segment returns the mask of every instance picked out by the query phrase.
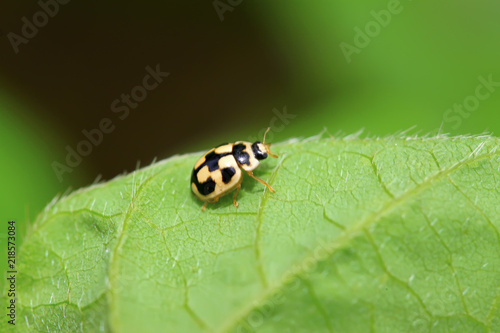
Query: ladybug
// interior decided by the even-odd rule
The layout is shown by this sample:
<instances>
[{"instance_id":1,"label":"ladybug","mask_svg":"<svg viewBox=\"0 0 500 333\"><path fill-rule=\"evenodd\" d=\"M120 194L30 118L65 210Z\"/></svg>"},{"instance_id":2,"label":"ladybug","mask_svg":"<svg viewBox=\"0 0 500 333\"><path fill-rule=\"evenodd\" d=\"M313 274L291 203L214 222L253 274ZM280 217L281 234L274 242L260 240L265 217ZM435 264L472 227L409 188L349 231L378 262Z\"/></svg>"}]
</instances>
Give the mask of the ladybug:
<instances>
[{"instance_id":1,"label":"ladybug","mask_svg":"<svg viewBox=\"0 0 500 333\"><path fill-rule=\"evenodd\" d=\"M224 143L214 148L209 151L197 161L192 171L191 186L193 193L201 200L205 202L202 208L204 212L208 203L215 203L224 195L236 189L233 199L234 206L238 206L236 197L240 189L243 176L241 170L245 171L248 175L266 186L271 192L275 192L273 188L263 180L253 175L253 170L259 166L261 160L265 159L269 156L276 158L279 156L271 153L270 148L271 144L265 144L265 138L270 128L267 128L262 143L258 141L253 143L249 142L239 141L232 143Z\"/></svg>"}]
</instances>

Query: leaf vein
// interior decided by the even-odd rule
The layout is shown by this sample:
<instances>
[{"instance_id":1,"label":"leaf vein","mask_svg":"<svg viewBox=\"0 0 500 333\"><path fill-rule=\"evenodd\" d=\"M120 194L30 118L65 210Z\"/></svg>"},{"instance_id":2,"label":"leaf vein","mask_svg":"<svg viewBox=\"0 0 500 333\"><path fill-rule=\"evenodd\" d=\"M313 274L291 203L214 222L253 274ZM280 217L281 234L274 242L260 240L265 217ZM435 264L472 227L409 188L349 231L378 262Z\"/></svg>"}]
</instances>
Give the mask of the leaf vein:
<instances>
[{"instance_id":1,"label":"leaf vein","mask_svg":"<svg viewBox=\"0 0 500 333\"><path fill-rule=\"evenodd\" d=\"M477 146L469 155L447 168L437 172L433 175L428 177L418 185L405 192L400 196L390 201L379 210L375 212L351 228L345 230L344 234L335 240L337 242L331 245L329 251L330 255L346 244L354 237L397 207L426 189L439 180L457 170L473 162L500 154L495 152L480 155L476 153L484 146L484 143ZM238 323L243 318L248 315L254 307L253 304L258 304L281 288L294 277L302 273L302 270L308 266L303 263L317 259L307 256L300 263L296 265L300 269L292 269L283 275L280 281L270 286L255 298L256 299L236 312L234 316L230 317L226 322L222 323L219 331L225 332Z\"/></svg>"}]
</instances>

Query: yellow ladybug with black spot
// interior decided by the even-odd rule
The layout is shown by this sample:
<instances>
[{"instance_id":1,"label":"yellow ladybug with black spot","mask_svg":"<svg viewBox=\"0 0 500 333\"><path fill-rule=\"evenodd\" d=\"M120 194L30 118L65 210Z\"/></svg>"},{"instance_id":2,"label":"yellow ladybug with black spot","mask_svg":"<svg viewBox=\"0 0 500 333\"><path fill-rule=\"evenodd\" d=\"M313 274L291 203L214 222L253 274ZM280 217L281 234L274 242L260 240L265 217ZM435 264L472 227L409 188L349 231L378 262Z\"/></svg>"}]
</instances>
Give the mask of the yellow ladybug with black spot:
<instances>
[{"instance_id":1,"label":"yellow ladybug with black spot","mask_svg":"<svg viewBox=\"0 0 500 333\"><path fill-rule=\"evenodd\" d=\"M245 171L249 176L266 185L271 192L275 192L271 186L261 179L254 176L252 171L259 166L261 160L265 159L269 156L276 158L279 156L271 153L270 148L270 144L265 144L265 138L270 128L268 128L265 133L262 143L258 141L253 143L241 141L222 144L212 149L197 161L192 171L191 186L193 193L201 200L205 202L202 208L204 212L207 204L208 203L216 203L220 197L236 189L236 192L233 198L234 205L237 207L236 197L240 189L243 178L241 169Z\"/></svg>"}]
</instances>

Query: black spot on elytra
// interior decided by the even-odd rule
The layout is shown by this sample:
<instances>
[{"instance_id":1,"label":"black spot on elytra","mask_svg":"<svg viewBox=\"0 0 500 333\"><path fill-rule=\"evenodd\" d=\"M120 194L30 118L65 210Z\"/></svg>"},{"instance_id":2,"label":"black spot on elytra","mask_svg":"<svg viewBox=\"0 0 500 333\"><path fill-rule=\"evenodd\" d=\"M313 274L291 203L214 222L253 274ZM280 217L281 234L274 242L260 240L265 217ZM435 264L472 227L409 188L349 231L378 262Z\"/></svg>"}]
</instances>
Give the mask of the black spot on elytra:
<instances>
[{"instance_id":1,"label":"black spot on elytra","mask_svg":"<svg viewBox=\"0 0 500 333\"><path fill-rule=\"evenodd\" d=\"M232 178L235 174L236 172L234 168L232 167L226 167L228 168L221 169L222 178L224 183L226 184L230 182Z\"/></svg>"},{"instance_id":2,"label":"black spot on elytra","mask_svg":"<svg viewBox=\"0 0 500 333\"><path fill-rule=\"evenodd\" d=\"M233 148L232 153L234 157L239 164L243 164L250 165L249 156L250 155L246 152L243 151L247 148L246 147L244 144L236 144L238 145L234 145Z\"/></svg>"},{"instance_id":3,"label":"black spot on elytra","mask_svg":"<svg viewBox=\"0 0 500 333\"><path fill-rule=\"evenodd\" d=\"M218 163L221 158L228 155L231 155L231 153L225 153L219 154L215 153L215 148L214 150L210 152L205 155L205 160L199 167L194 170L196 173L205 166L207 166L210 172L220 169ZM221 146L224 145L223 143Z\"/></svg>"},{"instance_id":4,"label":"black spot on elytra","mask_svg":"<svg viewBox=\"0 0 500 333\"><path fill-rule=\"evenodd\" d=\"M220 169L218 163L220 159L223 155L222 154L218 154L213 151L211 152L205 156L206 160L201 167L202 167L205 165L207 165L210 172Z\"/></svg>"},{"instance_id":5,"label":"black spot on elytra","mask_svg":"<svg viewBox=\"0 0 500 333\"><path fill-rule=\"evenodd\" d=\"M252 150L257 160L262 160L267 158L268 156L267 152L261 151L258 146L261 142L258 141L252 144Z\"/></svg>"},{"instance_id":6,"label":"black spot on elytra","mask_svg":"<svg viewBox=\"0 0 500 333\"><path fill-rule=\"evenodd\" d=\"M215 188L215 183L210 176L203 185L202 191L200 193L204 195L207 195L213 192Z\"/></svg>"},{"instance_id":7,"label":"black spot on elytra","mask_svg":"<svg viewBox=\"0 0 500 333\"><path fill-rule=\"evenodd\" d=\"M203 195L207 195L213 192L215 188L215 183L211 177L208 178L205 182L201 183L198 181L197 176L197 170L193 170L192 174L191 181L197 188L199 193Z\"/></svg>"},{"instance_id":8,"label":"black spot on elytra","mask_svg":"<svg viewBox=\"0 0 500 333\"><path fill-rule=\"evenodd\" d=\"M193 169L191 178L191 182L194 183L195 183L196 186L198 183L197 177L196 174L197 176L197 171L194 169Z\"/></svg>"}]
</instances>

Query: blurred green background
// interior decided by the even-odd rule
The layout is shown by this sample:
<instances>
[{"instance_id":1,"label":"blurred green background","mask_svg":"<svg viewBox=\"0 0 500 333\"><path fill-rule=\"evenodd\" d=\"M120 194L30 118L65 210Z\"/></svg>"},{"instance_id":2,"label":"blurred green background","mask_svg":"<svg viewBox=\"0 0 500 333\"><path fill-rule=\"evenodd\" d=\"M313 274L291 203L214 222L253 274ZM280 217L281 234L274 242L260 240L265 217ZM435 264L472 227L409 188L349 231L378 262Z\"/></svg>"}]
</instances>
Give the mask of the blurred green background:
<instances>
[{"instance_id":1,"label":"blurred green background","mask_svg":"<svg viewBox=\"0 0 500 333\"><path fill-rule=\"evenodd\" d=\"M367 136L384 136L414 127L411 134L458 134L500 133L500 87L500 1L313 1L165 1L71 1L64 5L52 0L12 2L4 5L0 17L0 145L1 149L0 236L3 252L8 219L18 220L18 244L27 230L26 223L33 220L43 207L57 195L92 183L96 178L107 180L121 173L150 163L154 159L191 151L208 149L221 142L256 139L271 125L271 141L317 134L325 127L332 133L352 133L362 129ZM168 76L151 91L141 90L148 66L153 69L158 65ZM114 129L93 138L100 143L85 147L83 130L92 132L107 117ZM77 151L79 147L89 154L69 167L67 161L68 149ZM141 101L127 108L122 95L134 93ZM0 268L7 263L2 258Z\"/></svg>"}]
</instances>

